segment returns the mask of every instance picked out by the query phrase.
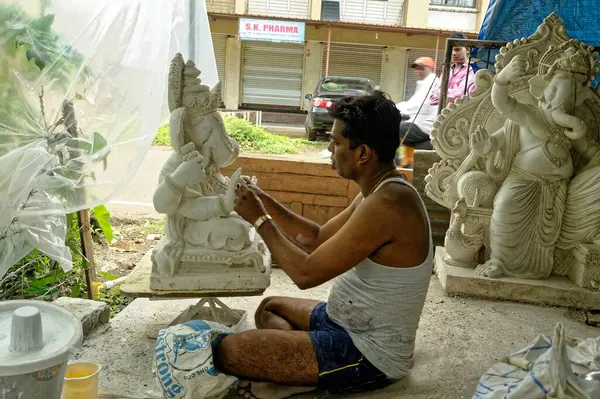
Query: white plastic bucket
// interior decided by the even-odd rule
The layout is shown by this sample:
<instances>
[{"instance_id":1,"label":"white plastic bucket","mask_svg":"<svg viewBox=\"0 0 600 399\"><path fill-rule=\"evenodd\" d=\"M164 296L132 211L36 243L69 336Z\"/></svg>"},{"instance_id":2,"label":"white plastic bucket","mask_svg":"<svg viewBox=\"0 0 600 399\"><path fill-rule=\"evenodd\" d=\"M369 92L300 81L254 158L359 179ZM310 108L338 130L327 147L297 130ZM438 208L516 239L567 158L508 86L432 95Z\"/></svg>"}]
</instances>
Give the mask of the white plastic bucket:
<instances>
[{"instance_id":1,"label":"white plastic bucket","mask_svg":"<svg viewBox=\"0 0 600 399\"><path fill-rule=\"evenodd\" d=\"M58 365L31 373L27 374L12 376L0 376L0 397L3 399L23 399L27 398L36 399L60 399L63 387L64 378L67 362L66 361Z\"/></svg>"},{"instance_id":2,"label":"white plastic bucket","mask_svg":"<svg viewBox=\"0 0 600 399\"><path fill-rule=\"evenodd\" d=\"M0 302L0 393L2 399L60 399L68 360L73 350L81 344L83 335L81 323L73 313L59 306L46 302L30 300Z\"/></svg>"}]
</instances>

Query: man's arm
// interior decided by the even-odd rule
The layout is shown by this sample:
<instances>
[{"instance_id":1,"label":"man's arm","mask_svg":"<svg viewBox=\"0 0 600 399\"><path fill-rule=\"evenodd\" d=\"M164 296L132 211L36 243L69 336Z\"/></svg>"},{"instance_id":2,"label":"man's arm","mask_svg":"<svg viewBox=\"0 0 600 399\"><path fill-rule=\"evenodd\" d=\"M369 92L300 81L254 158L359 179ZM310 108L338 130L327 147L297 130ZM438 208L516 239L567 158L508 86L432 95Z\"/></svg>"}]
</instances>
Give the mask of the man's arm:
<instances>
[{"instance_id":1,"label":"man's arm","mask_svg":"<svg viewBox=\"0 0 600 399\"><path fill-rule=\"evenodd\" d=\"M460 81L459 85L457 87L448 89L447 98L447 103L449 104L455 102L459 98L467 94L472 93L475 89L475 81L473 72L471 66L468 66L468 71ZM466 93L464 92L466 87Z\"/></svg>"},{"instance_id":2,"label":"man's arm","mask_svg":"<svg viewBox=\"0 0 600 399\"><path fill-rule=\"evenodd\" d=\"M436 81L430 95L430 105L434 106L439 105L440 97L441 83L441 79L436 77Z\"/></svg>"},{"instance_id":3,"label":"man's arm","mask_svg":"<svg viewBox=\"0 0 600 399\"><path fill-rule=\"evenodd\" d=\"M310 251L314 250L339 230L348 220L356 207L362 198L360 193L346 209L331 219L323 226L309 220L291 211L262 190L254 190L259 197L265 207L266 211L271 215L276 223L283 232L296 243Z\"/></svg>"},{"instance_id":4,"label":"man's arm","mask_svg":"<svg viewBox=\"0 0 600 399\"><path fill-rule=\"evenodd\" d=\"M270 250L274 261L285 271L299 288L304 289L312 288L330 280L352 268L369 256L385 243L390 241L393 229L385 226L396 223L396 218L391 215L393 209L399 205L381 196L373 196L364 200L343 225L328 239L310 254L305 253L287 238L274 222L266 222L260 229L260 233Z\"/></svg>"}]
</instances>

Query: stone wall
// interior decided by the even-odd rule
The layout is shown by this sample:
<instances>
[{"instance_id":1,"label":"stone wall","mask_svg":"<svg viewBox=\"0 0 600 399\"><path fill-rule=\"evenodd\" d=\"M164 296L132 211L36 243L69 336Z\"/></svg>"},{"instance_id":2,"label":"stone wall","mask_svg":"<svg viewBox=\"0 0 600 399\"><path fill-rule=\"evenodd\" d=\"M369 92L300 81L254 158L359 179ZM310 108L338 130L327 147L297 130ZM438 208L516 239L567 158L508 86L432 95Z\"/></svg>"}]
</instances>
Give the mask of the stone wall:
<instances>
[{"instance_id":1,"label":"stone wall","mask_svg":"<svg viewBox=\"0 0 600 399\"><path fill-rule=\"evenodd\" d=\"M294 212L320 224L322 224L339 213L349 205L358 191L358 187L352 182L339 177L329 164L322 162L306 162L287 159L282 157L259 155L261 156L243 155L238 158L234 164L221 170L225 176L229 176L240 166L244 175L256 176L261 188Z\"/></svg>"},{"instance_id":2,"label":"stone wall","mask_svg":"<svg viewBox=\"0 0 600 399\"><path fill-rule=\"evenodd\" d=\"M311 162L295 160L278 156L254 155L243 155L238 158L234 164L221 170L225 176L230 176L238 167L242 167L242 175L257 176L260 187L276 199L294 212L320 224L323 224L346 208L359 192L358 186L353 182L340 177L330 164L323 160L316 160ZM408 179L412 178L410 171L402 170Z\"/></svg>"},{"instance_id":3,"label":"stone wall","mask_svg":"<svg viewBox=\"0 0 600 399\"><path fill-rule=\"evenodd\" d=\"M446 208L438 204L424 194L425 184L425 179L432 164L441 160L435 151L419 150L415 150L414 155L413 184L419 192L424 200L431 222L433 239L436 246L444 246L444 238L449 225L450 215L450 211Z\"/></svg>"}]
</instances>

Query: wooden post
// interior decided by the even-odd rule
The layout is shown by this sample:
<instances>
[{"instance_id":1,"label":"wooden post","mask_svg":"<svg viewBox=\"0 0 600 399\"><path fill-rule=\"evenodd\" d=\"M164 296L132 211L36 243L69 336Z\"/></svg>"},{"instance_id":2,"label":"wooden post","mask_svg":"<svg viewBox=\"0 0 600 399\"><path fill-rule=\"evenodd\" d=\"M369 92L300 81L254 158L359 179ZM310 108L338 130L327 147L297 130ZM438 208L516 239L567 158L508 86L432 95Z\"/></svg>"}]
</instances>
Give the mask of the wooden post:
<instances>
[{"instance_id":1,"label":"wooden post","mask_svg":"<svg viewBox=\"0 0 600 399\"><path fill-rule=\"evenodd\" d=\"M326 53L326 61L325 76L327 77L329 74L329 65L330 55L331 35L331 27L330 25L328 32L327 52Z\"/></svg>"},{"instance_id":2,"label":"wooden post","mask_svg":"<svg viewBox=\"0 0 600 399\"><path fill-rule=\"evenodd\" d=\"M88 299L93 299L93 283L97 281L95 265L93 253L93 245L90 220L89 210L81 210L77 212L80 231L81 246L82 252L86 266L85 273L88 295Z\"/></svg>"},{"instance_id":3,"label":"wooden post","mask_svg":"<svg viewBox=\"0 0 600 399\"><path fill-rule=\"evenodd\" d=\"M434 64L434 69L433 73L437 75L436 71L437 71L438 60L439 44L440 40L440 36L438 34L436 41L436 46Z\"/></svg>"}]
</instances>

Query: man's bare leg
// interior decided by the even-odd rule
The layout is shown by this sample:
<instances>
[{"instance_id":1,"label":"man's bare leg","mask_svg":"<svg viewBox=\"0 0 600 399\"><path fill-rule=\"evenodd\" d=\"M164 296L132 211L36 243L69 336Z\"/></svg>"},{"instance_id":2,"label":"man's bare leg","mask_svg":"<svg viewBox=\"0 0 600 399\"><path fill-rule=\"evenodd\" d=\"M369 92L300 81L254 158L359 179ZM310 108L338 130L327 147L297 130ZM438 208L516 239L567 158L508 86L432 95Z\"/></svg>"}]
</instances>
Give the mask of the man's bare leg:
<instances>
[{"instance_id":1,"label":"man's bare leg","mask_svg":"<svg viewBox=\"0 0 600 399\"><path fill-rule=\"evenodd\" d=\"M261 399L276 399L311 390L317 386L319 376L318 363L312 343L307 333L299 331L284 331L269 329L265 330L253 330L227 336L223 339L218 348L215 359L217 368L228 374L252 381L270 382L270 384L260 383L253 383L255 389L246 382L242 382L240 387L253 395L248 397L257 397ZM274 384L285 385L283 387Z\"/></svg>"},{"instance_id":2,"label":"man's bare leg","mask_svg":"<svg viewBox=\"0 0 600 399\"><path fill-rule=\"evenodd\" d=\"M271 329L293 331L291 330L310 331L310 319L312 311L319 302L315 300L286 297L267 297L262 301L255 314L255 321L258 329Z\"/></svg>"}]
</instances>

